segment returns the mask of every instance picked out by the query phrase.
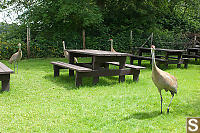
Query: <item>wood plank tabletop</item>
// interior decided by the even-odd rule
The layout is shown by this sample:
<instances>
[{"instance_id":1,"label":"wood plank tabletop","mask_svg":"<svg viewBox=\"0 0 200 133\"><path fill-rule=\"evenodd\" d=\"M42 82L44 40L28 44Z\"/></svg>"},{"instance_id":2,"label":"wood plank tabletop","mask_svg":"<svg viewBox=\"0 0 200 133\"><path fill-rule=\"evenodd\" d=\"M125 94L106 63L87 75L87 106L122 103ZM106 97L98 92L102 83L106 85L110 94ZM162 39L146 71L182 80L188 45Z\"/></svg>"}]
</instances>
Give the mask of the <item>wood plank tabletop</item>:
<instances>
[{"instance_id":1,"label":"wood plank tabletop","mask_svg":"<svg viewBox=\"0 0 200 133\"><path fill-rule=\"evenodd\" d=\"M7 74L15 72L9 68L4 64L0 62L0 74Z\"/></svg>"},{"instance_id":2,"label":"wood plank tabletop","mask_svg":"<svg viewBox=\"0 0 200 133\"><path fill-rule=\"evenodd\" d=\"M86 49L84 50L66 50L67 52L76 53L88 55L92 55L93 57L93 55L96 56L127 56L130 54L126 53L114 52L108 51L96 50Z\"/></svg>"}]
</instances>

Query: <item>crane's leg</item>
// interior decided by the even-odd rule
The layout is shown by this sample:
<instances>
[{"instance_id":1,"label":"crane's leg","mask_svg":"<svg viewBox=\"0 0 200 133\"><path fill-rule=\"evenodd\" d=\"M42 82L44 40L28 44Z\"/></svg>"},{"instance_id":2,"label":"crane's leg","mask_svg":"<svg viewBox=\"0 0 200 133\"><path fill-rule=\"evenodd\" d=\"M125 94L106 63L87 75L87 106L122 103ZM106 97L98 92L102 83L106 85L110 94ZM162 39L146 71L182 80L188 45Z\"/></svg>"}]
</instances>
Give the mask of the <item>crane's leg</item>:
<instances>
[{"instance_id":1,"label":"crane's leg","mask_svg":"<svg viewBox=\"0 0 200 133\"><path fill-rule=\"evenodd\" d=\"M174 94L172 94L172 97L169 105L167 111L168 114L169 112L169 108L171 103L174 96Z\"/></svg>"},{"instance_id":2,"label":"crane's leg","mask_svg":"<svg viewBox=\"0 0 200 133\"><path fill-rule=\"evenodd\" d=\"M162 100L162 95L160 95L161 99L161 115L162 113L162 104L163 98Z\"/></svg>"},{"instance_id":3,"label":"crane's leg","mask_svg":"<svg viewBox=\"0 0 200 133\"><path fill-rule=\"evenodd\" d=\"M17 63L17 75L18 73L18 61Z\"/></svg>"},{"instance_id":4,"label":"crane's leg","mask_svg":"<svg viewBox=\"0 0 200 133\"><path fill-rule=\"evenodd\" d=\"M163 98L162 100L161 90L158 92L160 92L161 102L161 115L162 113L162 104Z\"/></svg>"},{"instance_id":5,"label":"crane's leg","mask_svg":"<svg viewBox=\"0 0 200 133\"><path fill-rule=\"evenodd\" d=\"M14 63L14 74L15 72L15 61Z\"/></svg>"}]
</instances>

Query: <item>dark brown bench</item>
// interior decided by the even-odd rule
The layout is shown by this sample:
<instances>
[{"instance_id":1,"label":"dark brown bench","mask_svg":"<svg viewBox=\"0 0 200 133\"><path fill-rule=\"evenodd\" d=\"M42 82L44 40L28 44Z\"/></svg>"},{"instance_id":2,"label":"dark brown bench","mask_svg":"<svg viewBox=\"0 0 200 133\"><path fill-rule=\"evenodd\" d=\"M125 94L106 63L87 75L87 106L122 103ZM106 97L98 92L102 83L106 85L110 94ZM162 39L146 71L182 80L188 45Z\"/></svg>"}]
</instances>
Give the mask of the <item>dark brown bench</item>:
<instances>
[{"instance_id":1,"label":"dark brown bench","mask_svg":"<svg viewBox=\"0 0 200 133\"><path fill-rule=\"evenodd\" d=\"M130 74L133 75L133 81L138 81L139 79L140 69L145 69L145 67L128 64L125 64L126 69L127 68L131 68L132 73ZM109 64L113 65L120 66L119 62L106 62Z\"/></svg>"},{"instance_id":2,"label":"dark brown bench","mask_svg":"<svg viewBox=\"0 0 200 133\"><path fill-rule=\"evenodd\" d=\"M133 63L134 60L138 60L138 65L141 66L141 61L143 60L147 60L152 61L152 57L139 56L135 55L130 55L130 64L134 64ZM161 57L157 58L155 58L156 62L159 64L164 64L168 62L164 59L161 59Z\"/></svg>"},{"instance_id":3,"label":"dark brown bench","mask_svg":"<svg viewBox=\"0 0 200 133\"><path fill-rule=\"evenodd\" d=\"M92 71L92 69L80 66L74 65L75 64L70 64L58 61L56 62L51 62L51 64L53 64L54 73L54 77L60 76L59 75L60 69L67 69L74 70L76 71L75 86L77 86L77 87L81 85L82 83L82 73L87 73Z\"/></svg>"},{"instance_id":4,"label":"dark brown bench","mask_svg":"<svg viewBox=\"0 0 200 133\"><path fill-rule=\"evenodd\" d=\"M169 60L163 59L161 58L165 56L156 56L155 61L159 64L157 65L164 64L165 64L166 68L168 67L168 64L179 64L179 65L184 64L184 68L188 68L188 64L189 60L188 58L181 58L181 60L177 63L177 61L173 60ZM130 55L130 64L134 64L133 63L134 60L138 60L138 65L141 66L141 61L144 60L149 60L150 62L152 61L152 57L139 56L135 55ZM176 57L168 57L174 59L179 59Z\"/></svg>"},{"instance_id":5,"label":"dark brown bench","mask_svg":"<svg viewBox=\"0 0 200 133\"><path fill-rule=\"evenodd\" d=\"M126 70L126 68L119 70L109 70L109 64L116 65L120 66L118 62L107 62L106 64L102 64L102 67L97 70L93 70L90 68L92 64L88 63L83 64L85 63L70 64L58 61L56 62L51 62L51 64L53 64L54 73L54 77L59 76L59 73L60 69L67 69L74 70L76 71L75 86L78 87L81 85L82 85L82 78L85 77L105 76L111 76L120 75L118 76L127 75L133 75L133 79L134 81L138 81L139 79L140 69L144 69L145 67L138 66L127 64L124 66L128 68Z\"/></svg>"},{"instance_id":6,"label":"dark brown bench","mask_svg":"<svg viewBox=\"0 0 200 133\"><path fill-rule=\"evenodd\" d=\"M183 57L184 58L195 58L195 61L197 61L197 59L200 59L200 55L191 55L186 54L182 55Z\"/></svg>"},{"instance_id":7,"label":"dark brown bench","mask_svg":"<svg viewBox=\"0 0 200 133\"><path fill-rule=\"evenodd\" d=\"M0 62L0 81L2 81L2 90L0 91L9 91L10 87L10 74L14 72L14 71L9 68L4 64Z\"/></svg>"}]
</instances>

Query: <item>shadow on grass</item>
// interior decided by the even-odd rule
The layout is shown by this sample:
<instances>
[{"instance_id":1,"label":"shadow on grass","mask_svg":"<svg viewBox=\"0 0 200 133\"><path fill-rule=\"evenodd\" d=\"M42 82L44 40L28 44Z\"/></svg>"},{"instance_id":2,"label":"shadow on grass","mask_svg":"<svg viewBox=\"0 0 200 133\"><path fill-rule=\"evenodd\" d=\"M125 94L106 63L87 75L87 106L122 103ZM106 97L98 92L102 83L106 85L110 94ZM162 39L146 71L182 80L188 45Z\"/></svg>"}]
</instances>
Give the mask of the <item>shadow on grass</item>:
<instances>
[{"instance_id":1,"label":"shadow on grass","mask_svg":"<svg viewBox=\"0 0 200 133\"><path fill-rule=\"evenodd\" d=\"M153 118L158 116L161 115L160 111L154 111L152 112L142 112L131 114L130 116L126 117L123 119L122 120L137 119L141 120Z\"/></svg>"},{"instance_id":2,"label":"shadow on grass","mask_svg":"<svg viewBox=\"0 0 200 133\"><path fill-rule=\"evenodd\" d=\"M69 90L75 89L79 89L75 86L75 76L71 77L70 78L68 74L66 75L60 75L59 77L55 77L51 74L49 74L42 77L45 78L47 80L52 82L57 85L61 87L63 87ZM85 77L82 79L82 83L81 87L87 87L102 86L106 86L115 85L117 84L119 79L118 76L111 76L107 77L100 77L99 82L95 85L93 85L93 78L91 77ZM126 83L133 83L133 79L132 81L129 77L129 79L126 79Z\"/></svg>"}]
</instances>

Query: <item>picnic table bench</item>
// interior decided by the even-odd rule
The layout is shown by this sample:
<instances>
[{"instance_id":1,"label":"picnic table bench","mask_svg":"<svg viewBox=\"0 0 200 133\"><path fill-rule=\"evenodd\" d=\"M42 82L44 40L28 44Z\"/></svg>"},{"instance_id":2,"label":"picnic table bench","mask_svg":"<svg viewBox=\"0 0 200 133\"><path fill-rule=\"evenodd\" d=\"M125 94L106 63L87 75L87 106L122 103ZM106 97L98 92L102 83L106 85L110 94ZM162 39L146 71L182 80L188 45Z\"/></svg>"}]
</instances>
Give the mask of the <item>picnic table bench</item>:
<instances>
[{"instance_id":1,"label":"picnic table bench","mask_svg":"<svg viewBox=\"0 0 200 133\"><path fill-rule=\"evenodd\" d=\"M2 81L2 90L0 91L9 91L10 85L10 74L14 72L14 71L9 68L4 64L0 62L0 81Z\"/></svg>"},{"instance_id":2,"label":"picnic table bench","mask_svg":"<svg viewBox=\"0 0 200 133\"><path fill-rule=\"evenodd\" d=\"M168 64L177 64L177 68L180 68L182 63L183 65L184 63L184 68L187 68L188 67L188 63L189 59L186 57L183 58L182 56L184 51L186 50L178 50L168 49L164 49L156 48L156 51L163 52L164 52L165 55L164 56L162 55L157 55L155 59L158 64L165 64L166 69L168 66ZM142 60L150 60L150 62L152 61L152 57L150 55L148 56L144 56L143 53L151 53L151 48L146 48L140 47L139 50L139 55L130 55L130 64L134 64L133 63L134 60L138 60L138 65L141 65ZM173 56L178 56L176 57Z\"/></svg>"},{"instance_id":3,"label":"picnic table bench","mask_svg":"<svg viewBox=\"0 0 200 133\"><path fill-rule=\"evenodd\" d=\"M197 59L200 59L200 48L196 47L197 48L188 48L187 50L187 54L183 54L183 57L186 58L195 58L195 61L197 61Z\"/></svg>"},{"instance_id":4,"label":"picnic table bench","mask_svg":"<svg viewBox=\"0 0 200 133\"><path fill-rule=\"evenodd\" d=\"M78 88L82 83L82 78L85 77L93 77L93 84L94 84L98 83L100 75L101 76L119 76L119 82L124 82L125 80L125 75L133 75L133 79L134 81L138 81L140 72L140 69L144 69L145 67L138 66L127 64L125 64L126 58L129 55L126 53L122 53L106 51L96 50L67 50L69 53L69 63L59 62L61 61L52 62L54 70L54 77L59 76L59 70L62 69L69 69L69 76L74 76L74 71L76 71L75 84ZM78 63L74 64L74 57L92 57L92 62L90 63ZM109 64L115 65L119 66L119 69L109 69Z\"/></svg>"}]
</instances>

